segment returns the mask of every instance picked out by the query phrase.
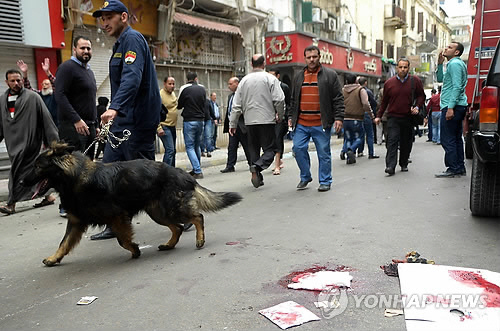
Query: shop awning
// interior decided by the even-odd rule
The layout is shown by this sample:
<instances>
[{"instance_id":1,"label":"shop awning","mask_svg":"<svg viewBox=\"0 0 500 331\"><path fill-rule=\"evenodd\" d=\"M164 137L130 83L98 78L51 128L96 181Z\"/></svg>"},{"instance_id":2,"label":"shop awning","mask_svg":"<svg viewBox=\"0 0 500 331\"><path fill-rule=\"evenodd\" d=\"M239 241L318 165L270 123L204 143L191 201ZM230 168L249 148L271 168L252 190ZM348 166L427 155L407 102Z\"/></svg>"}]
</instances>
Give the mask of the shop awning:
<instances>
[{"instance_id":1,"label":"shop awning","mask_svg":"<svg viewBox=\"0 0 500 331\"><path fill-rule=\"evenodd\" d=\"M217 22L212 21L197 17L177 12L174 15L174 21L180 23L202 28L209 30L213 30L226 33L241 35L241 31L240 31L239 27Z\"/></svg>"}]
</instances>

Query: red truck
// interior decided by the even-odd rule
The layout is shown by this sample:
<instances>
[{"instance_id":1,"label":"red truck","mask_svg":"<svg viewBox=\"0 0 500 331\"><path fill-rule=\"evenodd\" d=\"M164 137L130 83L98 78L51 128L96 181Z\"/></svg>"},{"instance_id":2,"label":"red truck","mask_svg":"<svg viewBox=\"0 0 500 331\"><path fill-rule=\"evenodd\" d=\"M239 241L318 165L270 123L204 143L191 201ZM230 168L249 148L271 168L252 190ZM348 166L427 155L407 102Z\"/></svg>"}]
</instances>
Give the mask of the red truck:
<instances>
[{"instance_id":1,"label":"red truck","mask_svg":"<svg viewBox=\"0 0 500 331\"><path fill-rule=\"evenodd\" d=\"M473 160L470 190L470 209L473 215L482 216L500 217L500 102L500 0L478 0L474 31L469 58L468 68L469 80L466 90L470 105L469 130L466 136L466 154L468 147Z\"/></svg>"},{"instance_id":2,"label":"red truck","mask_svg":"<svg viewBox=\"0 0 500 331\"><path fill-rule=\"evenodd\" d=\"M472 35L472 39L467 66L467 84L465 91L469 105L469 111L464 128L465 136L465 155L468 159L472 159L472 135L471 128L473 115L479 108L479 100L481 96L481 88L491 63L500 34L500 0L478 0L476 4L476 14L474 18L474 26Z\"/></svg>"}]
</instances>

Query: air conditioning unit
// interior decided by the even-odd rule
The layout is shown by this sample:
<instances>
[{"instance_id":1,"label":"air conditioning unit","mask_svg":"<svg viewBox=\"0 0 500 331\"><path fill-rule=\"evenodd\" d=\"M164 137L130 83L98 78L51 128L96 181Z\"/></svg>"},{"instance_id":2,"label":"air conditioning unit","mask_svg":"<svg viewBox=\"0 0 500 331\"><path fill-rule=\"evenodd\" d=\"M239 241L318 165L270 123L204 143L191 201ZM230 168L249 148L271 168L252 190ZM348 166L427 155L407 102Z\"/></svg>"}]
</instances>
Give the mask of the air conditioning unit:
<instances>
[{"instance_id":1,"label":"air conditioning unit","mask_svg":"<svg viewBox=\"0 0 500 331\"><path fill-rule=\"evenodd\" d=\"M325 25L325 30L328 31L336 31L337 29L337 23L336 19L332 17L329 17L324 20Z\"/></svg>"},{"instance_id":2,"label":"air conditioning unit","mask_svg":"<svg viewBox=\"0 0 500 331\"><path fill-rule=\"evenodd\" d=\"M321 19L321 9L319 8L312 8L312 22L315 23L322 23L323 21Z\"/></svg>"}]
</instances>

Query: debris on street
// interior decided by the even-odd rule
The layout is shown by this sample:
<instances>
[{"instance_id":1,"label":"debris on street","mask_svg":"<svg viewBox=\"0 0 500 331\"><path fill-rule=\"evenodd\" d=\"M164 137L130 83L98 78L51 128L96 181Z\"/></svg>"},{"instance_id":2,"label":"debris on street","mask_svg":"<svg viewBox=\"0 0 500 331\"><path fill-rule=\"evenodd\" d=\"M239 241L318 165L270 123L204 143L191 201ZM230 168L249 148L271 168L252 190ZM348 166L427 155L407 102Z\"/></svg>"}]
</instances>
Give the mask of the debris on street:
<instances>
[{"instance_id":1,"label":"debris on street","mask_svg":"<svg viewBox=\"0 0 500 331\"><path fill-rule=\"evenodd\" d=\"M286 329L295 326L303 324L310 321L320 320L320 318L303 306L293 301L287 301L269 308L261 310L258 312L270 320L282 329Z\"/></svg>"},{"instance_id":2,"label":"debris on street","mask_svg":"<svg viewBox=\"0 0 500 331\"><path fill-rule=\"evenodd\" d=\"M94 296L83 296L77 303L77 305L88 305L95 301L98 297Z\"/></svg>"},{"instance_id":3,"label":"debris on street","mask_svg":"<svg viewBox=\"0 0 500 331\"><path fill-rule=\"evenodd\" d=\"M352 276L350 276L349 272L341 272L325 270L314 272L307 272L299 274L292 279L292 283L288 284L288 288L295 289L309 290L316 291L322 291L330 289L333 287L338 287L342 286L346 287L350 287L351 285Z\"/></svg>"},{"instance_id":4,"label":"debris on street","mask_svg":"<svg viewBox=\"0 0 500 331\"><path fill-rule=\"evenodd\" d=\"M410 263L431 264L435 264L434 260L430 260L422 257L419 253L415 251L410 251L412 252L407 253L404 260L392 259L391 263L381 266L380 267L384 272L385 274L389 276L398 277L398 268L397 268L399 263Z\"/></svg>"},{"instance_id":5,"label":"debris on street","mask_svg":"<svg viewBox=\"0 0 500 331\"><path fill-rule=\"evenodd\" d=\"M423 330L497 330L500 323L500 273L485 270L439 265L400 263L398 269L402 297L406 299L403 303L407 331Z\"/></svg>"}]
</instances>

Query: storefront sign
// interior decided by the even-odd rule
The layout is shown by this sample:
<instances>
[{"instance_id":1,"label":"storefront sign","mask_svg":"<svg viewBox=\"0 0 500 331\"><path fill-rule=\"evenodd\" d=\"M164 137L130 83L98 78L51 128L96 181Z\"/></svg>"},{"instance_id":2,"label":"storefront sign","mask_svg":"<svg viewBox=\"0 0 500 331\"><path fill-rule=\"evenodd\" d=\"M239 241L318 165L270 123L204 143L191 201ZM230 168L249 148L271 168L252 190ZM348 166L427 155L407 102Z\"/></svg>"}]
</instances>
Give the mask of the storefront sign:
<instances>
[{"instance_id":1,"label":"storefront sign","mask_svg":"<svg viewBox=\"0 0 500 331\"><path fill-rule=\"evenodd\" d=\"M375 76L380 77L382 74L382 61L381 56L376 55L357 49L348 47L339 43L321 40L318 40L309 34L303 33L292 33L290 34L266 37L266 62L269 64L287 64L300 67L305 65L303 54L305 48L313 44L313 37L317 46L320 50L320 63L325 66L339 71L348 72L352 72L357 75Z\"/></svg>"},{"instance_id":2,"label":"storefront sign","mask_svg":"<svg viewBox=\"0 0 500 331\"><path fill-rule=\"evenodd\" d=\"M284 39L278 39L275 37L271 39L270 44L270 49L273 55L277 55L269 58L269 64L276 63L287 61L290 62L293 58L293 53L288 53L292 45L290 37L284 35Z\"/></svg>"}]
</instances>

